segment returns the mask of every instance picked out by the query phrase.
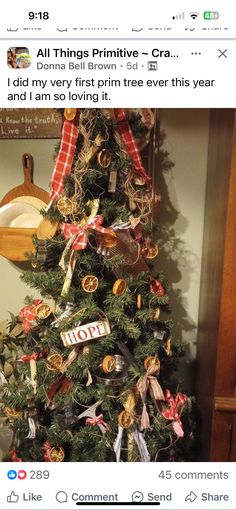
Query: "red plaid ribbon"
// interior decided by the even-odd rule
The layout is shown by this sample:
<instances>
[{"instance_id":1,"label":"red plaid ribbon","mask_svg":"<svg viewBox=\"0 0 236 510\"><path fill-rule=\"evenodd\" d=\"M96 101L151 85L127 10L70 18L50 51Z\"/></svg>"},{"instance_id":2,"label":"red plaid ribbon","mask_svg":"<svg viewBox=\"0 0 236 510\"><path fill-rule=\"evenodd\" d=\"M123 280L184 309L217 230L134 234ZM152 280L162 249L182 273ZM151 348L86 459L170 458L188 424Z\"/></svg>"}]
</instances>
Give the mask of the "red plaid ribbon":
<instances>
[{"instance_id":1,"label":"red plaid ribbon","mask_svg":"<svg viewBox=\"0 0 236 510\"><path fill-rule=\"evenodd\" d=\"M109 234L113 231L109 228L102 227L103 219L102 215L97 215L86 224L87 225L82 226L78 224L63 224L62 227L65 238L68 239L74 238L72 246L72 250L81 250L86 248L88 241L88 230L95 230L101 233L107 233Z\"/></svg>"},{"instance_id":2,"label":"red plaid ribbon","mask_svg":"<svg viewBox=\"0 0 236 510\"><path fill-rule=\"evenodd\" d=\"M92 418L87 418L85 424L88 425L94 426L98 425L102 425L106 428L107 427L107 423L104 421L103 416L101 413L98 417Z\"/></svg>"},{"instance_id":3,"label":"red plaid ribbon","mask_svg":"<svg viewBox=\"0 0 236 510\"><path fill-rule=\"evenodd\" d=\"M34 300L32 305L29 305L22 308L19 313L19 317L24 320L23 321L22 324L23 330L27 333L29 332L32 326L32 322L34 321L36 317L36 313L35 310L38 305L42 303L42 300L36 299L38 300Z\"/></svg>"},{"instance_id":4,"label":"red plaid ribbon","mask_svg":"<svg viewBox=\"0 0 236 510\"><path fill-rule=\"evenodd\" d=\"M162 412L163 417L174 422L173 425L174 430L178 437L183 437L184 433L181 420L179 414L184 404L187 400L188 398L185 394L179 393L178 392L175 396L171 394L171 393L168 389L166 392L166 401L167 401L169 405L169 409L167 409L163 411Z\"/></svg>"},{"instance_id":5,"label":"red plaid ribbon","mask_svg":"<svg viewBox=\"0 0 236 510\"><path fill-rule=\"evenodd\" d=\"M144 178L146 182L150 181L151 179L147 174L142 162L138 148L136 143L131 129L124 110L119 108L115 109L117 122L116 128L122 139L124 143L126 149L132 161L134 169L140 176Z\"/></svg>"},{"instance_id":6,"label":"red plaid ribbon","mask_svg":"<svg viewBox=\"0 0 236 510\"><path fill-rule=\"evenodd\" d=\"M62 132L61 141L60 147L52 177L51 182L51 199L57 201L61 194L64 188L64 177L70 174L74 155L76 147L76 143L78 138L78 126L71 122L65 120L63 124Z\"/></svg>"},{"instance_id":7,"label":"red plaid ribbon","mask_svg":"<svg viewBox=\"0 0 236 510\"><path fill-rule=\"evenodd\" d=\"M37 361L38 359L43 358L46 354L45 352L37 353L34 352L30 355L23 355L16 361L24 363L29 362L32 360L33 360Z\"/></svg>"}]
</instances>

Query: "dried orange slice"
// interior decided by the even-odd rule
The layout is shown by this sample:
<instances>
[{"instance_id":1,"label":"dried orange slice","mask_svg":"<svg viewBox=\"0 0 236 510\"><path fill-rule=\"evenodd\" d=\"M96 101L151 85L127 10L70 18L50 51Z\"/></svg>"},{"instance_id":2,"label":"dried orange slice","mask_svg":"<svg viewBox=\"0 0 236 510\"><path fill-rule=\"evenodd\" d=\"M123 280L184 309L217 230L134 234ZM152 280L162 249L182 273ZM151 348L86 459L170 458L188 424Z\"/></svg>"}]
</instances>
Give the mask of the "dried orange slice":
<instances>
[{"instance_id":1,"label":"dried orange slice","mask_svg":"<svg viewBox=\"0 0 236 510\"><path fill-rule=\"evenodd\" d=\"M138 293L137 298L137 309L141 309L142 303L142 297L141 293Z\"/></svg>"},{"instance_id":2,"label":"dried orange slice","mask_svg":"<svg viewBox=\"0 0 236 510\"><path fill-rule=\"evenodd\" d=\"M65 456L65 454L63 448L59 447L60 448L52 448L49 453L49 455L51 462L62 462L64 460Z\"/></svg>"},{"instance_id":3,"label":"dried orange slice","mask_svg":"<svg viewBox=\"0 0 236 510\"><path fill-rule=\"evenodd\" d=\"M8 418L17 419L21 418L23 414L22 412L18 411L17 411L14 409L9 407L5 407L4 409L4 413L6 414Z\"/></svg>"},{"instance_id":4,"label":"dried orange slice","mask_svg":"<svg viewBox=\"0 0 236 510\"><path fill-rule=\"evenodd\" d=\"M105 248L111 248L117 245L117 237L116 233L111 230L111 232L109 233L100 234L99 239L100 245Z\"/></svg>"},{"instance_id":5,"label":"dried orange slice","mask_svg":"<svg viewBox=\"0 0 236 510\"><path fill-rule=\"evenodd\" d=\"M50 307L47 303L40 303L35 309L35 313L38 319L44 319L48 318L51 313L52 313L52 309Z\"/></svg>"},{"instance_id":6,"label":"dried orange slice","mask_svg":"<svg viewBox=\"0 0 236 510\"><path fill-rule=\"evenodd\" d=\"M58 201L57 203L57 207L59 211L61 214L66 215L72 214L72 213L74 210L74 205L71 199L67 197L61 197Z\"/></svg>"},{"instance_id":7,"label":"dried orange slice","mask_svg":"<svg viewBox=\"0 0 236 510\"><path fill-rule=\"evenodd\" d=\"M149 367L155 365L157 366L157 370L160 370L160 363L159 359L155 356L148 356L144 361L144 366L147 371Z\"/></svg>"},{"instance_id":8,"label":"dried orange slice","mask_svg":"<svg viewBox=\"0 0 236 510\"><path fill-rule=\"evenodd\" d=\"M65 108L64 111L64 116L66 120L71 121L75 119L77 113L77 109L75 108Z\"/></svg>"},{"instance_id":9,"label":"dried orange slice","mask_svg":"<svg viewBox=\"0 0 236 510\"><path fill-rule=\"evenodd\" d=\"M108 356L105 356L102 362L102 369L104 373L110 373L115 369L116 361L115 357L111 355L106 355Z\"/></svg>"},{"instance_id":10,"label":"dried orange slice","mask_svg":"<svg viewBox=\"0 0 236 510\"><path fill-rule=\"evenodd\" d=\"M120 426L124 428L128 428L133 424L134 420L132 414L125 410L124 410L120 412L118 416L118 422Z\"/></svg>"},{"instance_id":11,"label":"dried orange slice","mask_svg":"<svg viewBox=\"0 0 236 510\"><path fill-rule=\"evenodd\" d=\"M52 354L47 357L47 361L46 365L49 371L50 370L60 370L62 367L63 363L63 359L61 355L57 353L53 354Z\"/></svg>"},{"instance_id":12,"label":"dried orange slice","mask_svg":"<svg viewBox=\"0 0 236 510\"><path fill-rule=\"evenodd\" d=\"M98 164L103 168L105 169L109 167L111 163L112 157L111 152L107 149L103 149L98 153L97 158Z\"/></svg>"},{"instance_id":13,"label":"dried orange slice","mask_svg":"<svg viewBox=\"0 0 236 510\"><path fill-rule=\"evenodd\" d=\"M150 243L149 247L144 250L143 255L146 259L154 259L158 254L158 248L157 244L153 243Z\"/></svg>"},{"instance_id":14,"label":"dried orange slice","mask_svg":"<svg viewBox=\"0 0 236 510\"><path fill-rule=\"evenodd\" d=\"M112 290L112 292L113 294L118 296L123 294L126 289L127 285L125 281L126 280L121 279L117 279L114 284Z\"/></svg>"},{"instance_id":15,"label":"dried orange slice","mask_svg":"<svg viewBox=\"0 0 236 510\"><path fill-rule=\"evenodd\" d=\"M86 276L82 278L81 283L82 287L85 292L91 293L96 291L98 287L99 282L97 277L93 275L86 275Z\"/></svg>"}]
</instances>

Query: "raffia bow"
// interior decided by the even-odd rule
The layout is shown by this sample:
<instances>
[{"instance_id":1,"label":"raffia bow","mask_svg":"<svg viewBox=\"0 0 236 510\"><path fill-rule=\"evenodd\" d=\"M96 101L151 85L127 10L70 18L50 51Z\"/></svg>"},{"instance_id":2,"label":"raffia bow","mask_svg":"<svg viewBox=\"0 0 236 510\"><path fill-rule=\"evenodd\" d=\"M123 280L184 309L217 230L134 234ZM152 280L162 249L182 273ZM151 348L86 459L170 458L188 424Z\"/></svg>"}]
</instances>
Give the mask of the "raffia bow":
<instances>
[{"instance_id":1,"label":"raffia bow","mask_svg":"<svg viewBox=\"0 0 236 510\"><path fill-rule=\"evenodd\" d=\"M149 391L152 398L156 401L164 401L165 397L161 387L157 379L154 374L158 373L160 368L158 364L154 364L149 366L145 375L141 377L137 383L137 388L140 394L142 400L143 406L140 429L145 430L150 428L150 421L146 405L146 399L148 391Z\"/></svg>"},{"instance_id":2,"label":"raffia bow","mask_svg":"<svg viewBox=\"0 0 236 510\"><path fill-rule=\"evenodd\" d=\"M184 436L184 432L180 416L181 411L185 403L188 399L188 397L184 394L180 393L180 392L175 395L171 394L170 390L166 390L166 400L169 406L169 409L165 409L162 413L163 417L167 419L168 420L172 420L173 422L173 428L175 432L178 437L182 437Z\"/></svg>"},{"instance_id":3,"label":"raffia bow","mask_svg":"<svg viewBox=\"0 0 236 510\"><path fill-rule=\"evenodd\" d=\"M103 221L103 217L100 215L95 216L95 217L88 221L88 223L84 225L76 224L63 224L62 228L64 235L66 239L72 239L72 250L81 250L86 248L88 241L88 236L89 230L94 230L103 234L104 233L110 234L113 231L109 228L106 228L102 226Z\"/></svg>"}]
</instances>

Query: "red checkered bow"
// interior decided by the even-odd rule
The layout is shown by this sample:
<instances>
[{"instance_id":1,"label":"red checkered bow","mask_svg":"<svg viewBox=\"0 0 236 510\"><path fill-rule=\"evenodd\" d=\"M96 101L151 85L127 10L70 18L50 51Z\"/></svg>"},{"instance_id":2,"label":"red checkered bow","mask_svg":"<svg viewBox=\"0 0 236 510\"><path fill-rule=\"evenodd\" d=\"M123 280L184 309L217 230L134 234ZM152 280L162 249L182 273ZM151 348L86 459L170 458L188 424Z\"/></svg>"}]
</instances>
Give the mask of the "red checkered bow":
<instances>
[{"instance_id":1,"label":"red checkered bow","mask_svg":"<svg viewBox=\"0 0 236 510\"><path fill-rule=\"evenodd\" d=\"M102 227L103 219L102 215L97 215L86 224L87 225L82 226L78 224L66 224L66 223L62 225L64 235L66 239L74 238L72 246L72 250L81 250L86 248L88 241L88 230L95 230L103 234L109 234L113 231L109 228Z\"/></svg>"},{"instance_id":2,"label":"red checkered bow","mask_svg":"<svg viewBox=\"0 0 236 510\"><path fill-rule=\"evenodd\" d=\"M117 122L116 128L122 139L124 143L126 149L132 161L135 170L140 176L144 178L146 182L150 181L151 179L146 172L141 159L140 154L131 129L124 110L119 108L115 109Z\"/></svg>"},{"instance_id":3,"label":"red checkered bow","mask_svg":"<svg viewBox=\"0 0 236 510\"><path fill-rule=\"evenodd\" d=\"M76 147L76 143L78 138L78 127L75 123L65 120L63 124L61 142L59 151L53 173L51 181L51 200L57 201L61 194L64 188L64 177L70 174L74 155Z\"/></svg>"},{"instance_id":4,"label":"red checkered bow","mask_svg":"<svg viewBox=\"0 0 236 510\"><path fill-rule=\"evenodd\" d=\"M29 305L22 308L19 313L19 317L23 320L22 324L23 330L27 333L29 332L32 326L32 322L35 320L36 316L36 311L35 311L37 306L42 303L42 300L37 299L35 300L34 300L32 305Z\"/></svg>"},{"instance_id":5,"label":"red checkered bow","mask_svg":"<svg viewBox=\"0 0 236 510\"><path fill-rule=\"evenodd\" d=\"M188 397L185 395L181 393L177 393L174 397L168 389L166 392L166 401L167 401L169 405L169 409L167 409L163 411L162 412L163 417L167 419L168 420L172 420L173 422L173 428L178 437L183 437L184 433L181 420L179 414L185 402L187 401Z\"/></svg>"}]
</instances>

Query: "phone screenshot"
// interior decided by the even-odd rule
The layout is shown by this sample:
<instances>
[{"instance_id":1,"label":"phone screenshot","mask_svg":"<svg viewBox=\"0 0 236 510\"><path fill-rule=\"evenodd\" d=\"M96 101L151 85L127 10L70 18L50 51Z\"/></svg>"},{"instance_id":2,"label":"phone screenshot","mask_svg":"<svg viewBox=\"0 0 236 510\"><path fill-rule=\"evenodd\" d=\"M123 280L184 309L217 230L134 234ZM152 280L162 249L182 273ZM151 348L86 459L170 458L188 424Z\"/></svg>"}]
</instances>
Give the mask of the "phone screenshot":
<instances>
[{"instance_id":1,"label":"phone screenshot","mask_svg":"<svg viewBox=\"0 0 236 510\"><path fill-rule=\"evenodd\" d=\"M235 76L236 50L235 7L231 2L179 1L94 2L19 2L12 0L11 4L1 4L0 33L0 289L0 509L39 510L108 509L235 510L236 438L236 113Z\"/></svg>"}]
</instances>

